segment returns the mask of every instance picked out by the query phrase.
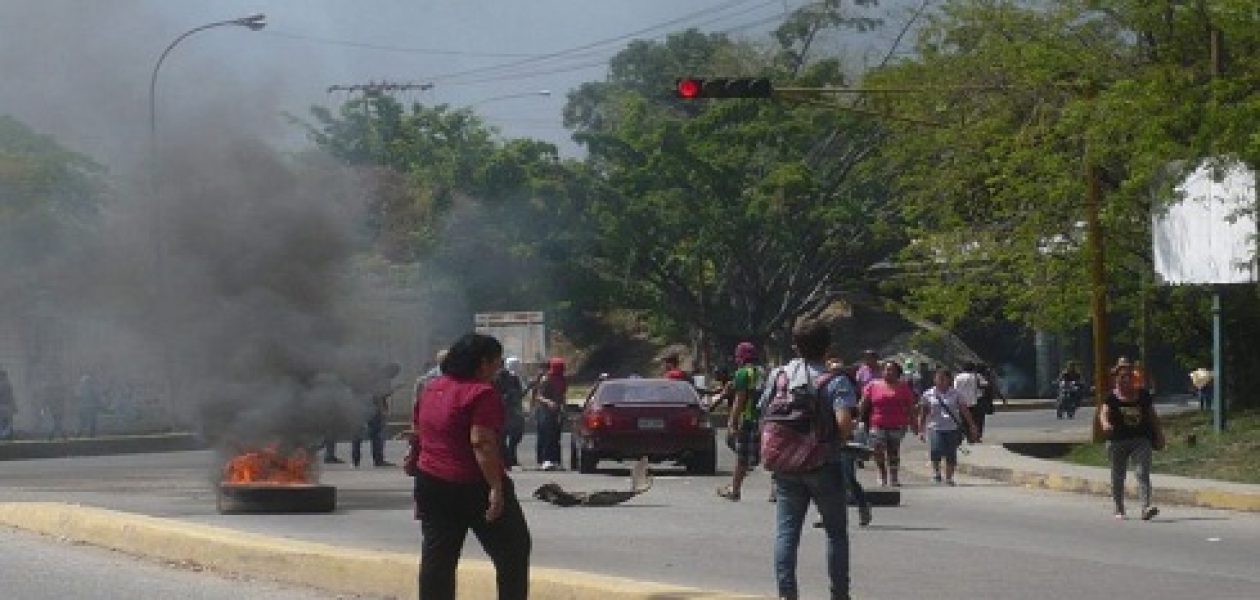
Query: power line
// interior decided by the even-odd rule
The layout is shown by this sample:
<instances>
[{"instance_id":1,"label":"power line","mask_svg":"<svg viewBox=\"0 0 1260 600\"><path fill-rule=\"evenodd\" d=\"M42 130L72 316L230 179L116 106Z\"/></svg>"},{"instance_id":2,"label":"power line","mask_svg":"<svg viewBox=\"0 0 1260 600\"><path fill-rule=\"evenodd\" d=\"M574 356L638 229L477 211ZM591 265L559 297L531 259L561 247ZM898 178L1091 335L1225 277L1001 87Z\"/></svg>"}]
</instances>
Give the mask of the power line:
<instances>
[{"instance_id":1,"label":"power line","mask_svg":"<svg viewBox=\"0 0 1260 600\"><path fill-rule=\"evenodd\" d=\"M549 53L534 57L483 67L438 75L429 79L440 81L470 75L477 75L530 64L536 62L562 57L583 51L618 42L697 18L728 10L747 3L752 0L731 0L720 5L703 9L660 23L624 34L588 43L564 50ZM774 3L776 0L770 0L761 4L764 5Z\"/></svg>"},{"instance_id":2,"label":"power line","mask_svg":"<svg viewBox=\"0 0 1260 600\"><path fill-rule=\"evenodd\" d=\"M268 36L292 40L381 51L449 56L461 56L495 58L510 58L537 57L541 54L531 53L485 52L430 48L409 47L360 42L300 34L281 31L264 30L258 33Z\"/></svg>"},{"instance_id":3,"label":"power line","mask_svg":"<svg viewBox=\"0 0 1260 600\"><path fill-rule=\"evenodd\" d=\"M565 66L553 65L542 70L501 74L475 79L442 82L442 86L474 85L524 79L600 67L606 65L610 57L621 51L621 49L589 53L566 58L566 60L573 60L581 56L598 55L604 56L597 60L578 63ZM727 34L754 28L783 18L780 13L738 25L717 32ZM729 15L716 20L727 18L735 15ZM772 1L766 4L777 3ZM537 65L541 68L545 65Z\"/></svg>"}]
</instances>

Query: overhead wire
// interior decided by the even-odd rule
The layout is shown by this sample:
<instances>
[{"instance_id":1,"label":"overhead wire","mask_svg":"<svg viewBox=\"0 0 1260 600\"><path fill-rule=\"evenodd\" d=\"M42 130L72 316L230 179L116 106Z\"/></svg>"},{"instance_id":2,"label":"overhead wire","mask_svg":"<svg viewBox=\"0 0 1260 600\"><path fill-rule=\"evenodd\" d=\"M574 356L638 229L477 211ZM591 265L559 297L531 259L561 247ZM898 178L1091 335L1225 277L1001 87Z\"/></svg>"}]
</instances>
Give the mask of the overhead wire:
<instances>
[{"instance_id":1,"label":"overhead wire","mask_svg":"<svg viewBox=\"0 0 1260 600\"><path fill-rule=\"evenodd\" d=\"M271 30L260 30L260 34L273 37L291 40L390 52L434 55L445 56L460 56L494 58L509 58L538 57L542 54L534 53L488 52L399 46L361 42Z\"/></svg>"},{"instance_id":2,"label":"overhead wire","mask_svg":"<svg viewBox=\"0 0 1260 600\"><path fill-rule=\"evenodd\" d=\"M535 65L543 70L520 72L511 72L472 79L458 79L442 82L443 86L473 85L530 78L604 66L612 56L621 51L621 47L596 53L587 53L565 58L565 60L575 60L581 57L599 54L601 59L563 65ZM721 30L716 33L727 34L754 28L782 19L781 12ZM699 26L745 14L752 11L748 10L735 14L727 15L696 25ZM755 6L752 10L756 10L772 4L778 4L777 0L771 0ZM442 81L435 77L430 81Z\"/></svg>"},{"instance_id":3,"label":"overhead wire","mask_svg":"<svg viewBox=\"0 0 1260 600\"><path fill-rule=\"evenodd\" d=\"M436 82L460 78L471 75L482 75L560 58L570 58L583 52L614 44L665 28L669 28L695 19L727 11L748 3L753 0L732 0L722 4L695 11L675 18L630 32L530 58L526 58L493 65L436 75L427 79ZM776 4L777 0L768 0L743 10L748 11L757 10L771 4ZM721 18L730 18L744 12L721 16Z\"/></svg>"}]
</instances>

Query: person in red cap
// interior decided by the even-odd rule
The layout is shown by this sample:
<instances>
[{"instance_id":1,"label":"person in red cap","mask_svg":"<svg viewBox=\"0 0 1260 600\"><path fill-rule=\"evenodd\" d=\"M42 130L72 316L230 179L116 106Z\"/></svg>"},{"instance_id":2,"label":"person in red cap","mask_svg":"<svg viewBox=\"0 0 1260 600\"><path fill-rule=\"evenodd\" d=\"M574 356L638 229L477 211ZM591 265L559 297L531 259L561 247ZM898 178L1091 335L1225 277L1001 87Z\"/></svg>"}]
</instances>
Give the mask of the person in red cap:
<instances>
[{"instance_id":1,"label":"person in red cap","mask_svg":"<svg viewBox=\"0 0 1260 600\"><path fill-rule=\"evenodd\" d=\"M762 394L766 377L765 369L758 364L756 346L749 342L741 342L735 349L735 362L738 367L734 375L732 387L734 395L728 423L728 445L736 454L736 463L730 484L717 490L718 495L732 501L740 501L742 484L748 472L759 463L759 443L758 428L760 415L757 404Z\"/></svg>"},{"instance_id":2,"label":"person in red cap","mask_svg":"<svg viewBox=\"0 0 1260 600\"><path fill-rule=\"evenodd\" d=\"M565 374L566 365L563 358L555 357L549 359L546 372L540 376L533 388L532 400L536 423L536 460L542 470L562 470L561 451L561 437L567 391L567 380Z\"/></svg>"},{"instance_id":3,"label":"person in red cap","mask_svg":"<svg viewBox=\"0 0 1260 600\"><path fill-rule=\"evenodd\" d=\"M680 369L680 357L676 354L669 354L662 359L663 372L662 376L667 379L682 381L688 381L687 373Z\"/></svg>"}]
</instances>

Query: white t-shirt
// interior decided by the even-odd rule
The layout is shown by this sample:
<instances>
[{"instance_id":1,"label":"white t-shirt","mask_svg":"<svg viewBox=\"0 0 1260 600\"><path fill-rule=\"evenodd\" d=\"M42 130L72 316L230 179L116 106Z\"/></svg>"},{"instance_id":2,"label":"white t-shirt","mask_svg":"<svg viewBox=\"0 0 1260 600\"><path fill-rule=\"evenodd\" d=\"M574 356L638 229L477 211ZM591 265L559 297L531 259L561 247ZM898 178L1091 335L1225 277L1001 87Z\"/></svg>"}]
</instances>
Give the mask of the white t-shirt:
<instances>
[{"instance_id":1,"label":"white t-shirt","mask_svg":"<svg viewBox=\"0 0 1260 600\"><path fill-rule=\"evenodd\" d=\"M955 377L953 389L957 391L959 397L965 406L974 406L978 400L980 395L983 379L980 375L970 372L962 372Z\"/></svg>"},{"instance_id":2,"label":"white t-shirt","mask_svg":"<svg viewBox=\"0 0 1260 600\"><path fill-rule=\"evenodd\" d=\"M966 405L956 387L941 391L934 386L923 393L921 402L924 408L928 410L926 424L927 430L950 431L959 430L962 423L955 422L948 412L952 411L954 417L961 420L965 418L960 413ZM949 410L944 409L947 404Z\"/></svg>"}]
</instances>

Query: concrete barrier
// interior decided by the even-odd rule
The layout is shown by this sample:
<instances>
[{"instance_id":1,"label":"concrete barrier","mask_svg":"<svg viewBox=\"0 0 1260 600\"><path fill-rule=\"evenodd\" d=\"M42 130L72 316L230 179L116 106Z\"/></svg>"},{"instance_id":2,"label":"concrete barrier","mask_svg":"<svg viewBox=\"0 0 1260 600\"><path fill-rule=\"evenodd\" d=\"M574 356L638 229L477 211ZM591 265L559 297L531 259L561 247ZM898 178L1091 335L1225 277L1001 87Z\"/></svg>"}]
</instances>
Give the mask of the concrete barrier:
<instances>
[{"instance_id":1,"label":"concrete barrier","mask_svg":"<svg viewBox=\"0 0 1260 600\"><path fill-rule=\"evenodd\" d=\"M171 433L165 434L114 436L47 441L37 440L22 440L0 443L0 461L11 460L54 458L78 456L97 456L123 454L180 451L201 449L205 447L201 440L195 435L190 433Z\"/></svg>"},{"instance_id":2,"label":"concrete barrier","mask_svg":"<svg viewBox=\"0 0 1260 600\"><path fill-rule=\"evenodd\" d=\"M331 545L265 536L229 529L61 503L0 503L0 525L121 551L128 554L169 562L197 565L215 570L351 594L407 599L418 598L418 555L411 554L342 548ZM553 568L532 568L530 597L539 600L756 600L762 597L710 591ZM496 589L494 569L488 562L464 559L460 563L458 582L461 598L494 598Z\"/></svg>"}]
</instances>

